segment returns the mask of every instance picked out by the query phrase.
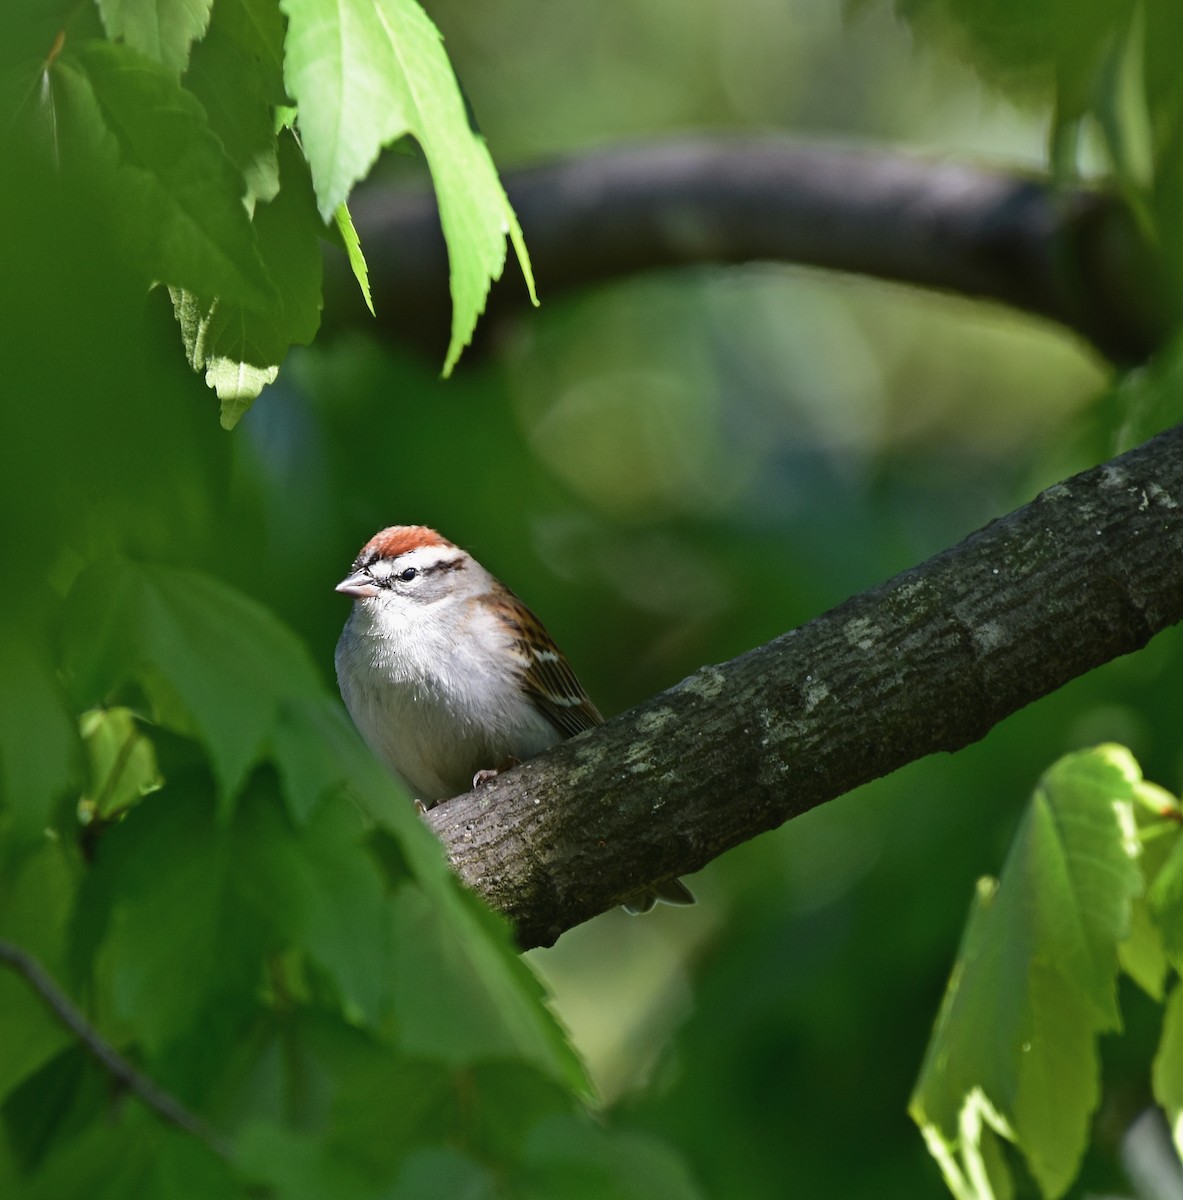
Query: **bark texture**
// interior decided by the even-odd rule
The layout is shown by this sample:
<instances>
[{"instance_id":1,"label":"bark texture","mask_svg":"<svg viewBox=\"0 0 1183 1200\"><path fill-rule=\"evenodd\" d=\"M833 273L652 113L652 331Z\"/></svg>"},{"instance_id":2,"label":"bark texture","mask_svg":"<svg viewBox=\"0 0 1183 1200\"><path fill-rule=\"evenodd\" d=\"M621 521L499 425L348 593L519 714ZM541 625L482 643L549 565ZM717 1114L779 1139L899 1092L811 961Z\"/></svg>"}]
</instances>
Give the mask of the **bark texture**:
<instances>
[{"instance_id":1,"label":"bark texture","mask_svg":"<svg viewBox=\"0 0 1183 1200\"><path fill-rule=\"evenodd\" d=\"M692 872L729 848L924 755L958 749L984 736L1001 719L1098 665L1142 647L1156 633L1183 618L1183 428L1175 428L1117 459L1064 481L952 548L736 660L702 669L672 689L427 814L462 879L513 922L523 947L550 944L565 930L612 906L652 881Z\"/></svg>"}]
</instances>

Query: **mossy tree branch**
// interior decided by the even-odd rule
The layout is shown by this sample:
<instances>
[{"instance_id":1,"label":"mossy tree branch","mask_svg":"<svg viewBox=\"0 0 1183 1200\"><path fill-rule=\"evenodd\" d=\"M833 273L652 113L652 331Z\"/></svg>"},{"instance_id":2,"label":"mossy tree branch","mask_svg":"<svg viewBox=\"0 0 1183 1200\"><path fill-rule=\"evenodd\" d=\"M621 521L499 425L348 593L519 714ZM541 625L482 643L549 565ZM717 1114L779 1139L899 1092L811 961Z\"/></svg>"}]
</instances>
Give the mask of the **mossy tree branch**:
<instances>
[{"instance_id":1,"label":"mossy tree branch","mask_svg":"<svg viewBox=\"0 0 1183 1200\"><path fill-rule=\"evenodd\" d=\"M656 880L695 871L729 848L929 753L954 751L986 735L1001 719L1110 659L1132 652L1183 616L1183 431L1181 426L1101 466L1065 480L955 546L767 644L722 665L704 667L675 688L429 812L428 818L463 880L514 923L523 947L552 943L560 934Z\"/></svg>"}]
</instances>

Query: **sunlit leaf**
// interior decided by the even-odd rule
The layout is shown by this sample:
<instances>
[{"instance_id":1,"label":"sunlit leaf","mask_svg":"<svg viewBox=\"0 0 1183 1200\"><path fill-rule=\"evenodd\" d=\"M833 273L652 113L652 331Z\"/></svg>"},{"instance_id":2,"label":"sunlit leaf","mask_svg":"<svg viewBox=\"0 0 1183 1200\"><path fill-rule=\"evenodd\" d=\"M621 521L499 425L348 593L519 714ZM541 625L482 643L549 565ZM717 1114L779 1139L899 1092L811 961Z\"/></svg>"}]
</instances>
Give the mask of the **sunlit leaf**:
<instances>
[{"instance_id":1,"label":"sunlit leaf","mask_svg":"<svg viewBox=\"0 0 1183 1200\"><path fill-rule=\"evenodd\" d=\"M492 281L502 274L509 236L533 296L533 281L522 235L483 140L470 128L463 100L436 29L414 0L281 0L289 21L285 79L300 108L299 127L312 169L321 216L329 221L356 181L368 171L381 148L397 138L411 134L422 146L433 176L450 261L453 308L452 334L444 369L448 374L471 337Z\"/></svg>"},{"instance_id":2,"label":"sunlit leaf","mask_svg":"<svg viewBox=\"0 0 1183 1200\"><path fill-rule=\"evenodd\" d=\"M336 209L334 215L335 224L341 236L352 270L362 292L364 300L371 315L375 315L371 294L367 264L348 208L344 201Z\"/></svg>"},{"instance_id":3,"label":"sunlit leaf","mask_svg":"<svg viewBox=\"0 0 1183 1200\"><path fill-rule=\"evenodd\" d=\"M1161 1039L1153 1066L1152 1079L1154 1096L1167 1114L1176 1148L1183 1155L1183 989L1176 983L1165 1008Z\"/></svg>"},{"instance_id":4,"label":"sunlit leaf","mask_svg":"<svg viewBox=\"0 0 1183 1200\"><path fill-rule=\"evenodd\" d=\"M1017 1144L1046 1197L1060 1196L1072 1182L1085 1146L1088 1124L1099 1098L1097 1035L1120 1027L1116 996L1118 944L1129 930L1131 901L1141 888L1141 876L1132 858L1133 794L1141 776L1129 753L1116 746L1065 756L1042 777L1016 834L999 882L981 885L909 1110L932 1146L944 1148L945 1161L964 1163L963 1179L971 1181L982 1150L965 1137L967 1108L989 1115L988 1125Z\"/></svg>"}]
</instances>

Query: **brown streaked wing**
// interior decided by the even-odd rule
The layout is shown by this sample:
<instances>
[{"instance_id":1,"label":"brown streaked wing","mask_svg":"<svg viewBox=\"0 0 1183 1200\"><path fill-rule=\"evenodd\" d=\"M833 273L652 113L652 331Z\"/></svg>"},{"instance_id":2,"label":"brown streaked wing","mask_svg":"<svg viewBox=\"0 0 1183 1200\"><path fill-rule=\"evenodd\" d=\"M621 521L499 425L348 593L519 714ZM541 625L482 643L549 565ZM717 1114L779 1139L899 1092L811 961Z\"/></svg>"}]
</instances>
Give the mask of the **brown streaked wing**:
<instances>
[{"instance_id":1,"label":"brown streaked wing","mask_svg":"<svg viewBox=\"0 0 1183 1200\"><path fill-rule=\"evenodd\" d=\"M530 663L524 675L524 687L539 709L556 728L567 738L602 722L601 714L584 690L564 656L552 645L545 647L530 647Z\"/></svg>"},{"instance_id":2,"label":"brown streaked wing","mask_svg":"<svg viewBox=\"0 0 1183 1200\"><path fill-rule=\"evenodd\" d=\"M550 723L566 738L602 723L603 718L579 682L568 662L538 618L506 589L514 603L511 609L502 611L499 615L515 636L516 645L524 664L522 679L523 688Z\"/></svg>"}]
</instances>

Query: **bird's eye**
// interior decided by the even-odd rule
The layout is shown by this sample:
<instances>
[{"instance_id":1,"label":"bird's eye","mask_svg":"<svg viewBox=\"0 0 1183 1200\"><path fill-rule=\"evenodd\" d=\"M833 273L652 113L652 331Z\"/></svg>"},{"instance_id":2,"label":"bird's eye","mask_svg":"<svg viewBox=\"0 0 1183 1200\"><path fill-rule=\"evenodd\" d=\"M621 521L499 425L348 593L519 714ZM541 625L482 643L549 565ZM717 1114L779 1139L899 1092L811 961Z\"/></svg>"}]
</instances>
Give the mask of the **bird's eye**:
<instances>
[{"instance_id":1,"label":"bird's eye","mask_svg":"<svg viewBox=\"0 0 1183 1200\"><path fill-rule=\"evenodd\" d=\"M418 570L412 567L408 567L397 574L397 578L401 581L408 582L414 579L418 574Z\"/></svg>"}]
</instances>

